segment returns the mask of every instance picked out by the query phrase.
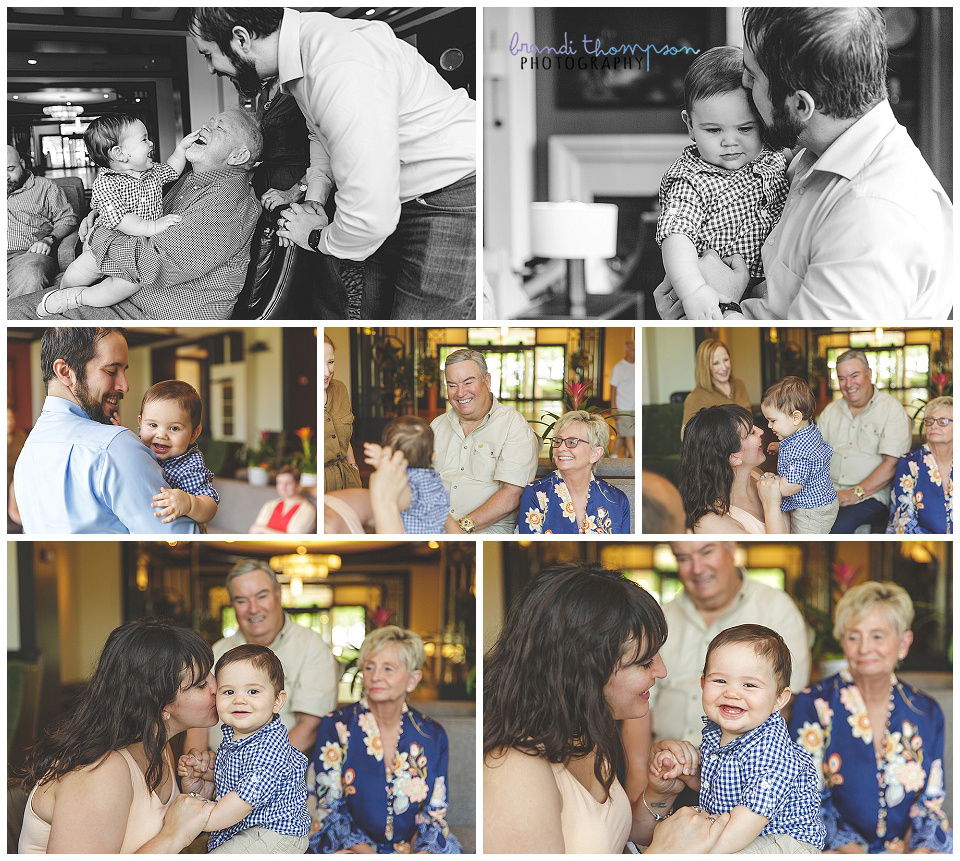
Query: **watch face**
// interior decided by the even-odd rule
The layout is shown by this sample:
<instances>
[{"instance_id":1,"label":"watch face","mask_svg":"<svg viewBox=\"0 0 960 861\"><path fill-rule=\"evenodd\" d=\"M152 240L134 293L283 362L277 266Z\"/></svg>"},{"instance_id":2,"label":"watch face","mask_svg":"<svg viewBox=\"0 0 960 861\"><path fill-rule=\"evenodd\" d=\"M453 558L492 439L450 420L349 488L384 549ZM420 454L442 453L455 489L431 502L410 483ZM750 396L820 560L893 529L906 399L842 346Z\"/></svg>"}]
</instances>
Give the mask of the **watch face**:
<instances>
[{"instance_id":1,"label":"watch face","mask_svg":"<svg viewBox=\"0 0 960 861\"><path fill-rule=\"evenodd\" d=\"M310 232L308 239L308 244L312 249L316 250L319 242L321 233L320 229L315 229Z\"/></svg>"}]
</instances>

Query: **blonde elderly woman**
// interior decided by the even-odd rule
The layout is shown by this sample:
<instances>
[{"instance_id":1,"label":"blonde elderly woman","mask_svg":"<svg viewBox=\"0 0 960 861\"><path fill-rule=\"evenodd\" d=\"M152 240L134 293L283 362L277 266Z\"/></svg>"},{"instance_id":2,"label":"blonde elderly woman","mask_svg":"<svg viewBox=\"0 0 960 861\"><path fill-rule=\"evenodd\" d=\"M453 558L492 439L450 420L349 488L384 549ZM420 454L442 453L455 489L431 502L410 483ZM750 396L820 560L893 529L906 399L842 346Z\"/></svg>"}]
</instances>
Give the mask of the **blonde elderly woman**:
<instances>
[{"instance_id":1,"label":"blonde elderly woman","mask_svg":"<svg viewBox=\"0 0 960 861\"><path fill-rule=\"evenodd\" d=\"M943 396L930 401L925 405L923 423L926 441L922 447L899 458L892 486L890 519L886 532L893 534L952 534L952 396Z\"/></svg>"},{"instance_id":2,"label":"blonde elderly woman","mask_svg":"<svg viewBox=\"0 0 960 861\"><path fill-rule=\"evenodd\" d=\"M419 635L394 625L373 630L362 642L358 659L363 681L363 698L357 703L340 709L322 718L312 759L316 777L317 804L307 852L392 853L396 852L459 854L462 848L445 823L448 746L446 733L438 723L406 705L406 697L421 682L424 647Z\"/></svg>"},{"instance_id":3,"label":"blonde elderly woman","mask_svg":"<svg viewBox=\"0 0 960 861\"><path fill-rule=\"evenodd\" d=\"M563 533L575 534L581 533L630 534L630 511L628 498L622 491L593 475L593 467L604 455L610 436L610 427L602 417L584 410L565 412L555 423L551 444L555 471L525 487L522 492L517 516L516 531L522 534Z\"/></svg>"},{"instance_id":4,"label":"blonde elderly woman","mask_svg":"<svg viewBox=\"0 0 960 861\"><path fill-rule=\"evenodd\" d=\"M910 627L914 617L913 603L904 588L890 582L867 582L851 588L836 605L834 631L850 667L806 689L796 697L789 726L798 743L810 754L821 773L821 813L827 832L825 851L852 852L952 852L952 834L941 809L944 798L943 760L944 742L944 716L936 701L897 678L895 669L908 653L913 637Z\"/></svg>"}]
</instances>

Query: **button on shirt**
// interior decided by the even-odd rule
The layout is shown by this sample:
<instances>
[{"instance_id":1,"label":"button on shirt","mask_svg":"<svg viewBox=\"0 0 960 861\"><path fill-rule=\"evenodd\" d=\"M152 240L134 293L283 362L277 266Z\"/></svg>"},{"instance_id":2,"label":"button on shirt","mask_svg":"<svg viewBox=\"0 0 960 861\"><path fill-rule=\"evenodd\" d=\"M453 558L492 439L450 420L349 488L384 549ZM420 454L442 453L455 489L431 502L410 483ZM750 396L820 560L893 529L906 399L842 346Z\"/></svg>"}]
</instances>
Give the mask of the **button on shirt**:
<instances>
[{"instance_id":1,"label":"button on shirt","mask_svg":"<svg viewBox=\"0 0 960 861\"><path fill-rule=\"evenodd\" d=\"M776 711L756 728L720 746L721 728L705 717L700 748L701 760L701 787L698 804L707 813L718 815L729 812L739 804L770 820L759 835L784 834L822 849L826 834L824 825L820 818L820 797L818 776L811 757L792 740L782 716Z\"/></svg>"},{"instance_id":2,"label":"button on shirt","mask_svg":"<svg viewBox=\"0 0 960 861\"><path fill-rule=\"evenodd\" d=\"M896 122L888 101L882 101L842 134L819 158L806 149L790 164L791 187L781 220L764 244L762 255L766 279L763 295L741 302L746 319L810 319L839 321L876 319L878 308L888 320L947 319L953 304L953 205L904 128Z\"/></svg>"},{"instance_id":3,"label":"button on shirt","mask_svg":"<svg viewBox=\"0 0 960 861\"><path fill-rule=\"evenodd\" d=\"M7 253L25 252L37 241L51 235L57 240L63 239L76 228L78 220L62 189L50 180L30 174L22 186L7 196L8 221L7 228Z\"/></svg>"},{"instance_id":4,"label":"button on shirt","mask_svg":"<svg viewBox=\"0 0 960 861\"><path fill-rule=\"evenodd\" d=\"M784 592L746 578L741 569L742 585L732 603L722 614L707 625L688 596L683 592L663 606L670 635L659 651L667 670L667 677L657 681L651 691L651 708L654 736L659 739L684 739L699 745L702 729L702 697L700 679L708 644L723 629L741 624L756 623L765 625L779 632L790 650L792 659L791 691L798 692L808 684L810 672L810 659L805 622L793 600Z\"/></svg>"},{"instance_id":5,"label":"button on shirt","mask_svg":"<svg viewBox=\"0 0 960 861\"><path fill-rule=\"evenodd\" d=\"M833 449L830 468L830 477L837 489L849 489L861 483L882 461L883 454L898 458L909 451L911 443L911 422L904 408L895 398L875 388L869 403L854 417L847 402L842 397L828 404L819 417L817 424L824 439ZM890 482L866 498L875 499L887 507L890 499Z\"/></svg>"},{"instance_id":6,"label":"button on shirt","mask_svg":"<svg viewBox=\"0 0 960 861\"><path fill-rule=\"evenodd\" d=\"M166 483L156 460L135 434L125 428L92 421L78 405L59 397L49 395L16 463L14 481L16 497L25 534L83 533L88 534L170 534L198 532L197 524L188 517L180 517L167 525L153 515L152 498Z\"/></svg>"},{"instance_id":7,"label":"button on shirt","mask_svg":"<svg viewBox=\"0 0 960 861\"><path fill-rule=\"evenodd\" d=\"M782 439L779 443L777 473L791 483L801 485L801 490L791 496L784 497L781 504L781 511L789 511L797 508L810 509L828 505L838 496L830 479L829 471L832 452L831 447L825 443L817 426L811 422L807 426Z\"/></svg>"},{"instance_id":8,"label":"button on shirt","mask_svg":"<svg viewBox=\"0 0 960 861\"><path fill-rule=\"evenodd\" d=\"M166 320L229 319L245 279L250 257L250 246L261 208L251 190L248 173L235 168L198 173L188 172L173 185L164 199L164 212L183 216L181 222L152 237L133 237L95 225L89 244L104 273L142 284L129 301L143 312L145 319Z\"/></svg>"},{"instance_id":9,"label":"button on shirt","mask_svg":"<svg viewBox=\"0 0 960 861\"><path fill-rule=\"evenodd\" d=\"M228 828L212 832L208 842L208 852L245 830L258 826L279 834L305 838L309 832L310 819L306 805L305 773L308 762L306 756L290 745L285 727L276 715L270 722L246 738L234 740L232 727L222 726L223 741L217 750L214 770L216 794L218 800L231 791L252 806L253 810L239 822Z\"/></svg>"},{"instance_id":10,"label":"button on shirt","mask_svg":"<svg viewBox=\"0 0 960 861\"><path fill-rule=\"evenodd\" d=\"M324 13L302 13L286 8L279 31L279 82L297 100L311 134L307 199L325 198L331 181L337 183L336 214L330 225L321 232L318 250L341 259L365 260L394 232L400 216L400 204L450 185L476 172L476 105L463 90L453 90L411 45L399 39L384 22L343 19Z\"/></svg>"},{"instance_id":11,"label":"button on shirt","mask_svg":"<svg viewBox=\"0 0 960 861\"><path fill-rule=\"evenodd\" d=\"M536 475L539 439L519 412L493 399L492 408L475 429L465 437L456 412L452 410L434 419L431 424L435 437L435 466L450 497L450 514L457 520L469 514L488 500L500 488L499 481L522 487L526 486ZM495 524L480 531L513 533L516 514L515 510Z\"/></svg>"}]
</instances>

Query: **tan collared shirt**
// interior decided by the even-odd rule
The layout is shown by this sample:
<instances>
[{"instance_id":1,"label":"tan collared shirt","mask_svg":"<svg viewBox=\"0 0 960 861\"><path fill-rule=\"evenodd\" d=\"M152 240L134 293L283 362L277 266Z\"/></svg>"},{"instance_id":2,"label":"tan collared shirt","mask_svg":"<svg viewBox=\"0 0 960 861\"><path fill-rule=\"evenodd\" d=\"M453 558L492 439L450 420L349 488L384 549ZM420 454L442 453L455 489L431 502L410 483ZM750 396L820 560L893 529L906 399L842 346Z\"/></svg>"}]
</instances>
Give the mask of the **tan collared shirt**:
<instances>
[{"instance_id":1,"label":"tan collared shirt","mask_svg":"<svg viewBox=\"0 0 960 861\"><path fill-rule=\"evenodd\" d=\"M861 483L882 461L883 454L898 458L909 451L912 441L910 420L903 406L892 396L874 388L873 395L867 405L854 417L845 399L841 398L829 404L817 419L817 424L824 439L833 449L830 468L830 477L837 489L849 489ZM890 495L890 482L868 497L888 506Z\"/></svg>"},{"instance_id":2,"label":"tan collared shirt","mask_svg":"<svg viewBox=\"0 0 960 861\"><path fill-rule=\"evenodd\" d=\"M741 624L761 624L779 632L791 652L792 663L791 690L796 693L808 684L811 665L806 626L800 611L790 596L784 592L744 577L742 585L730 607L708 625L684 591L663 607L670 635L659 651L667 671L667 678L657 680L651 692L653 731L656 738L685 739L696 745L700 744L703 725L702 693L700 681L708 644L721 630Z\"/></svg>"},{"instance_id":3,"label":"tan collared shirt","mask_svg":"<svg viewBox=\"0 0 960 861\"><path fill-rule=\"evenodd\" d=\"M540 441L527 422L517 410L499 403L494 397L492 407L476 428L465 436L456 412L451 410L431 422L435 437L435 468L450 496L450 514L457 520L469 514L489 499L499 489L500 481L523 488L535 478ZM480 532L513 533L516 514L515 510Z\"/></svg>"},{"instance_id":4,"label":"tan collared shirt","mask_svg":"<svg viewBox=\"0 0 960 861\"><path fill-rule=\"evenodd\" d=\"M953 304L953 205L905 129L898 124L888 102L883 100L843 133L819 158L806 149L790 165L791 186L781 219L762 246L762 257L766 280L759 296L741 302L746 319L873 320L879 311L887 319L947 319Z\"/></svg>"}]
</instances>

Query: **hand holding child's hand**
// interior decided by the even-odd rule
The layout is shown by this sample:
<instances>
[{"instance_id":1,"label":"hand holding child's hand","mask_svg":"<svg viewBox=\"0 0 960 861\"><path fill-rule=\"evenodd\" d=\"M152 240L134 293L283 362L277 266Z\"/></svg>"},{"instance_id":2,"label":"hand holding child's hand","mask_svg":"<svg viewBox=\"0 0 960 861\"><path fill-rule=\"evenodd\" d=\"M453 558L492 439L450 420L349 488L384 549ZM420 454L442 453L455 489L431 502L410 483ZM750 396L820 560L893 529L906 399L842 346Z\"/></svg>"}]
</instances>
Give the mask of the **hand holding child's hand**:
<instances>
[{"instance_id":1,"label":"hand holding child's hand","mask_svg":"<svg viewBox=\"0 0 960 861\"><path fill-rule=\"evenodd\" d=\"M758 482L758 491L761 501L764 506L778 506L783 497L780 486L780 476L775 473L763 473Z\"/></svg>"},{"instance_id":2,"label":"hand holding child's hand","mask_svg":"<svg viewBox=\"0 0 960 861\"><path fill-rule=\"evenodd\" d=\"M719 293L709 286L705 284L696 290L690 296L683 299L683 308L687 319L694 320L722 320L723 316L719 309L720 297Z\"/></svg>"},{"instance_id":3,"label":"hand holding child's hand","mask_svg":"<svg viewBox=\"0 0 960 861\"><path fill-rule=\"evenodd\" d=\"M153 221L149 227L150 232L145 235L154 236L165 231L171 227L182 222L183 218L179 215L170 214L162 217Z\"/></svg>"},{"instance_id":4,"label":"hand holding child's hand","mask_svg":"<svg viewBox=\"0 0 960 861\"><path fill-rule=\"evenodd\" d=\"M695 789L699 789L699 751L695 746L684 740L661 740L654 743L651 749L648 767L649 785L655 790L663 794L679 793L686 786Z\"/></svg>"},{"instance_id":5,"label":"hand holding child's hand","mask_svg":"<svg viewBox=\"0 0 960 861\"><path fill-rule=\"evenodd\" d=\"M155 512L155 516L163 518L162 523L170 523L177 518L188 514L191 506L191 498L189 494L177 489L162 488L160 492L153 497L152 507L161 509Z\"/></svg>"},{"instance_id":6,"label":"hand holding child's hand","mask_svg":"<svg viewBox=\"0 0 960 861\"><path fill-rule=\"evenodd\" d=\"M214 780L213 767L213 751L192 749L187 753L183 754L179 759L177 772L181 779L181 784L183 791L206 795L208 787L213 785Z\"/></svg>"}]
</instances>

